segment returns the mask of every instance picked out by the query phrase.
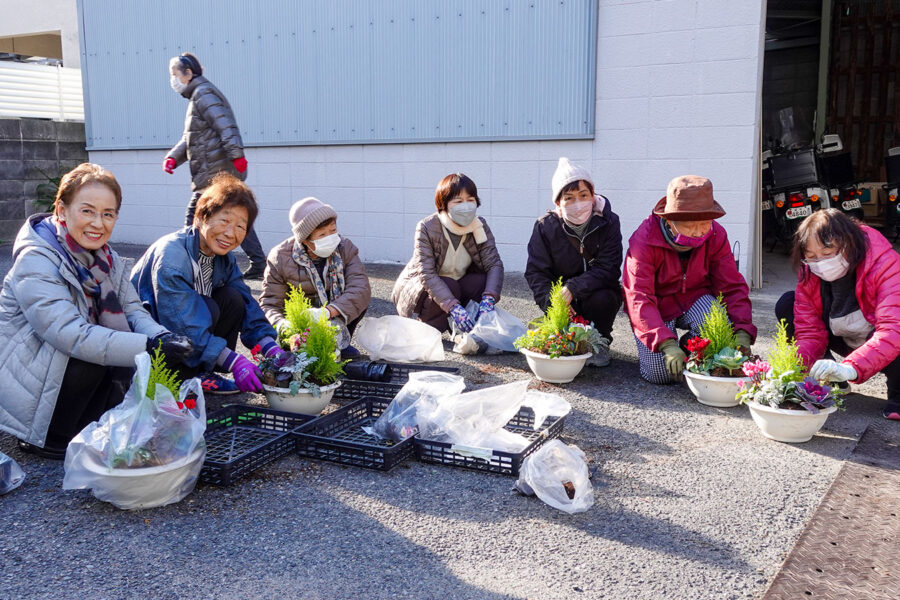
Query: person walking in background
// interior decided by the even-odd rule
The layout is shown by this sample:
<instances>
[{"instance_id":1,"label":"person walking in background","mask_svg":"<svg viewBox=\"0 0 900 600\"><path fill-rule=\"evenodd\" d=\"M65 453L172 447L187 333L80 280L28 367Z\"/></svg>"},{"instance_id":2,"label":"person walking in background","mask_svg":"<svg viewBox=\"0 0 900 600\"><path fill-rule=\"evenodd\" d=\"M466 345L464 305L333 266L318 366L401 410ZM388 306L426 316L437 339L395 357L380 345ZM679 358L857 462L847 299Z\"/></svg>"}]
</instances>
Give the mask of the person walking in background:
<instances>
[{"instance_id":1,"label":"person walking in background","mask_svg":"<svg viewBox=\"0 0 900 600\"><path fill-rule=\"evenodd\" d=\"M244 145L233 112L227 99L203 74L203 69L197 57L190 53L184 53L171 59L169 64L170 84L173 90L189 100L182 139L168 152L163 162L163 170L170 174L185 161L189 163L192 181L192 194L186 211L185 226L192 227L196 203L213 177L220 172L228 172L243 181L247 176L248 164L244 154ZM247 233L241 246L250 260L250 266L242 275L249 279L258 279L262 277L265 266L265 255L255 230L251 228Z\"/></svg>"},{"instance_id":2,"label":"person walking in background","mask_svg":"<svg viewBox=\"0 0 900 600\"><path fill-rule=\"evenodd\" d=\"M253 194L245 184L230 174L220 173L214 177L197 202L193 225L160 238L150 246L132 269L132 282L145 306L153 317L170 330L186 336L192 341L193 351L179 370L181 378L199 376L205 393L226 394L241 392L262 392L259 369L255 364L235 351L238 335L248 349L258 345L267 357L279 356L283 351L278 347L275 330L269 323L247 285L242 279L233 253L252 226L258 210ZM232 372L234 381L221 377L215 369Z\"/></svg>"},{"instance_id":3,"label":"person walking in background","mask_svg":"<svg viewBox=\"0 0 900 600\"><path fill-rule=\"evenodd\" d=\"M435 195L436 212L417 223L413 256L403 270L393 288L391 299L395 304L399 315L420 320L443 332L450 328L448 317L455 323L456 329L462 332L470 332L480 315L494 310L494 305L500 300L504 271L494 238L485 220L475 214L480 204L475 183L463 173L446 175L438 184ZM480 304L474 319L466 311L465 306L472 299Z\"/></svg>"},{"instance_id":4,"label":"person walking in background","mask_svg":"<svg viewBox=\"0 0 900 600\"><path fill-rule=\"evenodd\" d=\"M95 164L83 163L62 177L55 200L53 215L39 214L31 216L22 227L13 246L14 264L5 278L0 296L0 335L6 342L0 346L0 377L4 383L0 399L0 428L18 438L20 449L52 459L64 459L67 445L82 429L122 401L133 374L136 354L160 348L171 365L184 359L192 348L189 339L171 333L148 314L131 284L122 259L107 244L117 220L122 201L121 188L112 173Z\"/></svg>"},{"instance_id":5,"label":"person walking in background","mask_svg":"<svg viewBox=\"0 0 900 600\"><path fill-rule=\"evenodd\" d=\"M712 183L705 177L687 175L674 178L669 182L666 195L658 201L652 213L630 237L623 276L626 310L636 339L641 377L652 383L665 384L682 379L687 354L679 342L676 328L689 330L689 336L699 336L699 328L716 297L722 295L739 344L748 351L758 332L753 324L749 287L737 268L725 229L713 220L725 215L724 209L714 200Z\"/></svg>"},{"instance_id":6,"label":"person walking in background","mask_svg":"<svg viewBox=\"0 0 900 600\"><path fill-rule=\"evenodd\" d=\"M347 238L338 234L337 215L332 207L311 196L296 202L291 208L289 216L293 236L285 240L270 251L263 280L260 304L270 322L279 330L285 320L284 307L285 299L291 287L299 288L309 300L317 313L325 312L334 325L347 329L346 339L342 341L341 355L343 359L356 358L361 353L350 345L350 338L367 310L371 297L370 283L356 246Z\"/></svg>"},{"instance_id":7,"label":"person walking in background","mask_svg":"<svg viewBox=\"0 0 900 600\"><path fill-rule=\"evenodd\" d=\"M610 364L609 345L612 339L612 329L615 317L622 303L620 283L622 256L622 241L619 218L612 210L608 199L596 193L592 178L587 170L563 157L559 161L551 183L554 208L536 222L529 242L525 277L532 291L535 301L542 311L546 311L549 305L550 289L557 280L563 279L563 293L572 311L592 322L602 337L601 349L590 358L587 364L602 367Z\"/></svg>"},{"instance_id":8,"label":"person walking in background","mask_svg":"<svg viewBox=\"0 0 900 600\"><path fill-rule=\"evenodd\" d=\"M900 421L900 257L885 237L875 230L858 222L836 209L818 210L802 222L795 236L792 259L799 278L795 291L785 293L776 304L776 316L789 322L788 334L796 337L800 353L810 370L810 376L821 381L862 383L879 372L886 374L888 400L883 410L884 418ZM840 363L833 360L830 350L845 357Z\"/></svg>"}]
</instances>

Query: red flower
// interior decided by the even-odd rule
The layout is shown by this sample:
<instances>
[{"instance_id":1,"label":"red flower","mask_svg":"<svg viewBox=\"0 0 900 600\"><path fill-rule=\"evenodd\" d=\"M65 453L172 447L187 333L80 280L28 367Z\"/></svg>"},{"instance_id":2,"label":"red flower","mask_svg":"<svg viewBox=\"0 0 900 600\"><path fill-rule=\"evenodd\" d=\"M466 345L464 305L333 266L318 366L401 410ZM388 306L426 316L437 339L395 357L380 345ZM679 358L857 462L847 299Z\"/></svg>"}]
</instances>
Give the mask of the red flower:
<instances>
[{"instance_id":1,"label":"red flower","mask_svg":"<svg viewBox=\"0 0 900 600\"><path fill-rule=\"evenodd\" d=\"M184 404L182 402L178 401L176 401L176 403L179 409L183 409L184 408Z\"/></svg>"},{"instance_id":2,"label":"red flower","mask_svg":"<svg viewBox=\"0 0 900 600\"><path fill-rule=\"evenodd\" d=\"M591 323L588 320L581 316L576 314L570 319L572 323L581 324L581 325L590 326Z\"/></svg>"},{"instance_id":3,"label":"red flower","mask_svg":"<svg viewBox=\"0 0 900 600\"><path fill-rule=\"evenodd\" d=\"M695 337L687 340L686 345L689 352L698 354L698 356L702 358L704 349L710 344L710 340L703 338L699 337Z\"/></svg>"},{"instance_id":4,"label":"red flower","mask_svg":"<svg viewBox=\"0 0 900 600\"><path fill-rule=\"evenodd\" d=\"M261 353L261 348L260 344L256 344L251 350L251 355L255 357L256 356Z\"/></svg>"},{"instance_id":5,"label":"red flower","mask_svg":"<svg viewBox=\"0 0 900 600\"><path fill-rule=\"evenodd\" d=\"M185 399L184 406L189 409L195 409L196 407L196 399L192 397L189 397Z\"/></svg>"}]
</instances>

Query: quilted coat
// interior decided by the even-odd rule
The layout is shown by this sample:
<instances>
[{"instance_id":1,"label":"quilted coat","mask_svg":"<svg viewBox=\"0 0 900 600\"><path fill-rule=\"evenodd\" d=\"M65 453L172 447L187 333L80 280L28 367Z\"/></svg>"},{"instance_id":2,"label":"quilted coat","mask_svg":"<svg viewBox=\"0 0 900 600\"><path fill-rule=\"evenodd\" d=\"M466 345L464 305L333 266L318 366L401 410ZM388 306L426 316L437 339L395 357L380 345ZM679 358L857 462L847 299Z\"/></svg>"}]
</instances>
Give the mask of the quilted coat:
<instances>
[{"instance_id":1,"label":"quilted coat","mask_svg":"<svg viewBox=\"0 0 900 600\"><path fill-rule=\"evenodd\" d=\"M13 246L14 264L4 280L0 298L0 336L4 341L0 346L0 379L3 391L0 395L0 428L22 440L43 447L67 365L70 357L105 366L134 367L134 356L145 351L148 339L167 331L156 323L142 306L121 258L112 250L113 265L110 276L132 332L116 331L88 321L89 307L76 273L68 261L33 229L47 214L31 216L20 230Z\"/></svg>"},{"instance_id":2,"label":"quilted coat","mask_svg":"<svg viewBox=\"0 0 900 600\"><path fill-rule=\"evenodd\" d=\"M752 312L748 286L736 266L725 229L716 222L712 222L712 233L702 246L692 250L685 266L678 254L664 238L660 225L660 217L651 214L630 237L623 276L625 307L635 334L642 343L655 352L663 340L676 338L675 334L664 323L683 314L703 295L723 295L729 317L736 330L744 330L755 340L757 329L752 323Z\"/></svg>"},{"instance_id":3,"label":"quilted coat","mask_svg":"<svg viewBox=\"0 0 900 600\"><path fill-rule=\"evenodd\" d=\"M401 273L393 289L391 299L397 307L398 314L405 317L411 317L422 294L426 293L447 313L458 301L440 278L438 273L447 253L449 243L442 230L443 226L436 212L418 223L416 228L414 253L412 257ZM470 268L486 274L486 285L484 293L489 294L499 301L503 282L504 268L498 252L493 234L484 219L478 217L482 222L487 239L483 244L477 244L472 235L466 235L462 243L473 259Z\"/></svg>"},{"instance_id":4,"label":"quilted coat","mask_svg":"<svg viewBox=\"0 0 900 600\"><path fill-rule=\"evenodd\" d=\"M181 94L189 100L182 139L167 153L166 158L174 158L178 167L188 160L192 179L192 189L199 190L206 188L214 175L222 171L228 172L242 180L246 180L247 172L240 173L234 167L232 161L244 156L242 139L231 107L224 95L208 80L202 76L195 76Z\"/></svg>"},{"instance_id":5,"label":"quilted coat","mask_svg":"<svg viewBox=\"0 0 900 600\"><path fill-rule=\"evenodd\" d=\"M855 383L864 382L893 361L900 353L900 257L885 237L870 227L862 225L869 246L865 258L856 271L856 296L863 315L875 328L873 335L861 346L843 359L852 365L859 375ZM800 353L807 365L811 365L818 359L822 358L828 345L828 332L823 314L821 287L823 281L812 273L806 265L798 275L794 307L795 335L798 342Z\"/></svg>"}]
</instances>

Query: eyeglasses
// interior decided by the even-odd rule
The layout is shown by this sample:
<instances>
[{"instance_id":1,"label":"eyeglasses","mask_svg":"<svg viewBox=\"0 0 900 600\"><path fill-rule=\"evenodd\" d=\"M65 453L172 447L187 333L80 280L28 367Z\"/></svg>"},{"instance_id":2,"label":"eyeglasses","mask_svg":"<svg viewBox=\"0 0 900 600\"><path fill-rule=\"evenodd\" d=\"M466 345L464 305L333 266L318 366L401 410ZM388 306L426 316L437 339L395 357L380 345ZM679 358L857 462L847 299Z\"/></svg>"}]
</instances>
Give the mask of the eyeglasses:
<instances>
[{"instance_id":1,"label":"eyeglasses","mask_svg":"<svg viewBox=\"0 0 900 600\"><path fill-rule=\"evenodd\" d=\"M118 217L118 213L111 211L104 211L102 214L92 209L86 208L82 208L79 212L84 217L92 221L96 220L99 217L103 222L112 223L116 221Z\"/></svg>"}]
</instances>

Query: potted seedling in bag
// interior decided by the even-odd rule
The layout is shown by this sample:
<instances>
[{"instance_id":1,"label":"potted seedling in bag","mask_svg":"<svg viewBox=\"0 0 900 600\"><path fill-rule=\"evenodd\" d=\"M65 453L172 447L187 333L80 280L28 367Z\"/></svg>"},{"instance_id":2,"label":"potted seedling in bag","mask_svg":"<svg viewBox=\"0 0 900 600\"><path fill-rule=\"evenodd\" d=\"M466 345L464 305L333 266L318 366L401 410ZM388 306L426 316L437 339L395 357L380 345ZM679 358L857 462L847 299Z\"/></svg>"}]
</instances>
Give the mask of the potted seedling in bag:
<instances>
[{"instance_id":1,"label":"potted seedling in bag","mask_svg":"<svg viewBox=\"0 0 900 600\"><path fill-rule=\"evenodd\" d=\"M338 378L343 374L343 363L339 358L338 341L339 329L331 324L325 315L315 318L310 311L311 305L301 289L292 286L285 300L285 317L288 324L279 333L279 344L288 352L277 358L266 358L261 355L257 346L251 351L260 368L263 385L269 405L278 410L318 416L327 406L341 382Z\"/></svg>"},{"instance_id":2,"label":"potted seedling in bag","mask_svg":"<svg viewBox=\"0 0 900 600\"><path fill-rule=\"evenodd\" d=\"M684 374L687 385L700 403L717 407L736 407L740 402L736 397L738 390L737 386L742 380L745 384L748 380L740 367L752 357L740 348L732 323L729 319L721 293L713 302L699 329L700 335L686 341L689 355Z\"/></svg>"},{"instance_id":3,"label":"potted seedling in bag","mask_svg":"<svg viewBox=\"0 0 900 600\"><path fill-rule=\"evenodd\" d=\"M586 362L599 348L602 337L591 323L580 317L573 317L562 293L562 280L558 280L551 288L549 305L546 312L543 316L529 324L529 331L514 341L514 346L525 356L529 366L538 379L552 383L569 383L580 373Z\"/></svg>"},{"instance_id":4,"label":"potted seedling in bag","mask_svg":"<svg viewBox=\"0 0 900 600\"><path fill-rule=\"evenodd\" d=\"M743 384L738 395L740 401L748 405L753 419L765 437L779 441L796 443L808 441L824 424L829 414L843 408L842 390L825 385L807 376L807 371L794 339L788 337L786 323L782 320L778 325L773 349L767 354L767 360L758 360L745 363L742 368L749 379L748 383Z\"/></svg>"}]
</instances>

